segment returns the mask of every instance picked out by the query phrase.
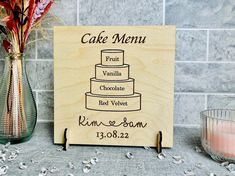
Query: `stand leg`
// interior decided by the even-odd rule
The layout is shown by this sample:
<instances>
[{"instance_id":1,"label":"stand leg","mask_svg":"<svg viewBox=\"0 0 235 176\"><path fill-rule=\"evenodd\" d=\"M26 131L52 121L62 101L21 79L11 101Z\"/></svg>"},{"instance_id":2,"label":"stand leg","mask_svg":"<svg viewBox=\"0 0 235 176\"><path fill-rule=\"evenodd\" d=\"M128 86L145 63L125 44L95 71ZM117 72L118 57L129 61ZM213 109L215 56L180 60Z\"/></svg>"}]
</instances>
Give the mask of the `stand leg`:
<instances>
[{"instance_id":1,"label":"stand leg","mask_svg":"<svg viewBox=\"0 0 235 176\"><path fill-rule=\"evenodd\" d=\"M68 150L69 144L68 135L69 137L68 133L68 129L67 127L64 131L64 143L63 147L65 148L63 148L66 152Z\"/></svg>"},{"instance_id":2,"label":"stand leg","mask_svg":"<svg viewBox=\"0 0 235 176\"><path fill-rule=\"evenodd\" d=\"M157 135L157 139L156 150L158 154L161 153L162 153L162 131L159 131Z\"/></svg>"}]
</instances>

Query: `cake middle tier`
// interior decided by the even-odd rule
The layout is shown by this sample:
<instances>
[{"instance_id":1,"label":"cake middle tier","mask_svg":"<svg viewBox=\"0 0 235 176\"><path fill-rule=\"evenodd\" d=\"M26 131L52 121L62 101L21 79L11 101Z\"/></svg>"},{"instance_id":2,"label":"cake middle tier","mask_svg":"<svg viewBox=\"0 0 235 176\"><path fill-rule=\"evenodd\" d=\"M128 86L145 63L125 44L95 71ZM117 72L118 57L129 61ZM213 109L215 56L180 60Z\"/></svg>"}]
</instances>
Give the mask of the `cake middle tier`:
<instances>
[{"instance_id":1,"label":"cake middle tier","mask_svg":"<svg viewBox=\"0 0 235 176\"><path fill-rule=\"evenodd\" d=\"M98 63L95 67L95 75L96 79L107 80L125 80L129 79L129 65L127 64L122 65L118 66L107 66L99 64Z\"/></svg>"},{"instance_id":2,"label":"cake middle tier","mask_svg":"<svg viewBox=\"0 0 235 176\"><path fill-rule=\"evenodd\" d=\"M92 94L105 95L133 95L134 93L134 79L130 78L126 80L111 80L113 81L107 80L100 80L95 78L91 78L90 81L90 90Z\"/></svg>"}]
</instances>

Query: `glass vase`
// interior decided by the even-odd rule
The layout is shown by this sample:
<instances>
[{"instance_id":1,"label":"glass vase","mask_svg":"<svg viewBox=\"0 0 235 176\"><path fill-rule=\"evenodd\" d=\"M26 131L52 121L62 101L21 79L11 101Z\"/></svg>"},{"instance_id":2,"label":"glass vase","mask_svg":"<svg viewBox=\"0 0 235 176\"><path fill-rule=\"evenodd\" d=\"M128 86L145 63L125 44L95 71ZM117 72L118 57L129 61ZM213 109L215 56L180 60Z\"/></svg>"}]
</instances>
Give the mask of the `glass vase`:
<instances>
[{"instance_id":1,"label":"glass vase","mask_svg":"<svg viewBox=\"0 0 235 176\"><path fill-rule=\"evenodd\" d=\"M26 141L30 139L34 130L36 124L37 118L37 112L36 105L30 84L29 83L26 71L25 66L24 58L22 54L12 54L5 58L5 65L3 74L1 79L0 86L0 143L8 143L6 142L14 143L18 143Z\"/></svg>"}]
</instances>

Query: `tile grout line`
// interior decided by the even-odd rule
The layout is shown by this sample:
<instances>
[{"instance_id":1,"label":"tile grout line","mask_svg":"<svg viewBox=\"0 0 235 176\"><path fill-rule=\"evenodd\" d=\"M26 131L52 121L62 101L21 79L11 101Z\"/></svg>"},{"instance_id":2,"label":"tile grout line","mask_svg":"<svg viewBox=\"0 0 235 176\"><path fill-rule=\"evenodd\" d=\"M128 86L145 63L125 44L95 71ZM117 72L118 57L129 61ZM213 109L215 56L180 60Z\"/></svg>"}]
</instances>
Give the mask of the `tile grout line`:
<instances>
[{"instance_id":1,"label":"tile grout line","mask_svg":"<svg viewBox=\"0 0 235 176\"><path fill-rule=\"evenodd\" d=\"M205 103L204 101L205 105L204 109L206 110L208 107L208 96L209 95L205 94Z\"/></svg>"},{"instance_id":2,"label":"tile grout line","mask_svg":"<svg viewBox=\"0 0 235 176\"><path fill-rule=\"evenodd\" d=\"M52 59L38 59L34 58L36 59L27 59L24 61L29 62L27 61L34 62L54 62L54 60ZM0 61L5 61L5 59L0 59Z\"/></svg>"},{"instance_id":3,"label":"tile grout line","mask_svg":"<svg viewBox=\"0 0 235 176\"><path fill-rule=\"evenodd\" d=\"M213 31L224 31L222 30L234 31L235 29L235 28L176 28L176 30L180 30L178 31L182 30L191 31L199 31L203 30L206 31L204 30L208 31L206 30Z\"/></svg>"},{"instance_id":4,"label":"tile grout line","mask_svg":"<svg viewBox=\"0 0 235 176\"><path fill-rule=\"evenodd\" d=\"M55 60L51 59L37 59L36 61L41 62L53 62ZM28 61L34 61L33 59L28 59Z\"/></svg>"},{"instance_id":5,"label":"tile grout line","mask_svg":"<svg viewBox=\"0 0 235 176\"><path fill-rule=\"evenodd\" d=\"M39 103L38 98L38 91L35 91L36 97L35 96L36 100L36 104L37 110L37 112L39 108L38 101Z\"/></svg>"},{"instance_id":6,"label":"tile grout line","mask_svg":"<svg viewBox=\"0 0 235 176\"><path fill-rule=\"evenodd\" d=\"M184 30L187 31L208 31L206 30L213 31L225 31L223 30L230 31L235 31L235 28L177 28L176 26L176 30L181 31L181 30L184 31ZM77 11L77 24L80 24L80 20L79 19L80 17L79 13L79 9ZM47 27L43 28L46 30L53 30L53 28L45 28ZM165 15L163 15L163 19L165 23ZM78 7L79 8L79 4Z\"/></svg>"},{"instance_id":7,"label":"tile grout line","mask_svg":"<svg viewBox=\"0 0 235 176\"><path fill-rule=\"evenodd\" d=\"M212 95L227 96L233 96L234 95L235 97L235 93L224 93L214 92L216 93L210 92L176 92L173 94L178 95Z\"/></svg>"},{"instance_id":8,"label":"tile grout line","mask_svg":"<svg viewBox=\"0 0 235 176\"><path fill-rule=\"evenodd\" d=\"M78 0L77 1L77 26L79 26L80 20L79 9L79 5L80 1Z\"/></svg>"},{"instance_id":9,"label":"tile grout line","mask_svg":"<svg viewBox=\"0 0 235 176\"><path fill-rule=\"evenodd\" d=\"M207 31L207 37L206 41L207 39L206 44L206 61L209 61L209 36L210 34L208 29Z\"/></svg>"},{"instance_id":10,"label":"tile grout line","mask_svg":"<svg viewBox=\"0 0 235 176\"><path fill-rule=\"evenodd\" d=\"M235 64L235 61L193 61L187 60L183 61L179 60L176 60L175 63L188 63L186 64L191 63L206 64ZM55 62L53 61L55 60L51 59L47 58L49 59L35 59L37 60L33 59L28 59L25 61L31 61L46 62ZM4 59L0 59L0 61L4 61Z\"/></svg>"},{"instance_id":11,"label":"tile grout line","mask_svg":"<svg viewBox=\"0 0 235 176\"><path fill-rule=\"evenodd\" d=\"M33 91L42 92L54 92L54 90L49 90L37 89L33 89Z\"/></svg>"},{"instance_id":12,"label":"tile grout line","mask_svg":"<svg viewBox=\"0 0 235 176\"><path fill-rule=\"evenodd\" d=\"M39 59L38 58L38 50L37 52L38 46L38 41L37 43L38 37L38 30L34 31L36 32L35 37L36 37L35 48L36 48L35 51L35 60Z\"/></svg>"},{"instance_id":13,"label":"tile grout line","mask_svg":"<svg viewBox=\"0 0 235 176\"><path fill-rule=\"evenodd\" d=\"M190 128L200 128L200 125L198 124L173 124L173 127L178 127L183 128L181 127Z\"/></svg>"},{"instance_id":14,"label":"tile grout line","mask_svg":"<svg viewBox=\"0 0 235 176\"><path fill-rule=\"evenodd\" d=\"M188 61L190 60L181 61L177 60L179 61L176 60L175 63L191 63L206 64L235 64L235 61L206 61L208 60L204 61Z\"/></svg>"},{"instance_id":15,"label":"tile grout line","mask_svg":"<svg viewBox=\"0 0 235 176\"><path fill-rule=\"evenodd\" d=\"M186 60L184 61L180 60L176 60L175 63L188 63L186 64L191 63L205 64L209 64L207 63L212 64L235 64L235 61L194 61ZM54 60L52 59L47 58L49 59L28 59L25 61L31 61L46 62L54 62ZM4 59L0 59L0 61L4 61Z\"/></svg>"},{"instance_id":16,"label":"tile grout line","mask_svg":"<svg viewBox=\"0 0 235 176\"><path fill-rule=\"evenodd\" d=\"M49 120L39 119L38 118L37 123L53 123L55 121L53 120Z\"/></svg>"},{"instance_id":17,"label":"tile grout line","mask_svg":"<svg viewBox=\"0 0 235 176\"><path fill-rule=\"evenodd\" d=\"M235 97L235 93L226 93L214 92L216 93L210 92L174 92L175 95L193 95L191 96L196 95L205 95L203 96L208 95L213 95L228 96L232 96L234 95ZM53 89L49 90L37 89L33 89L33 91L42 92L54 92L54 91Z\"/></svg>"},{"instance_id":18,"label":"tile grout line","mask_svg":"<svg viewBox=\"0 0 235 176\"><path fill-rule=\"evenodd\" d=\"M162 21L163 19L162 24L165 25L165 0L163 0L163 17Z\"/></svg>"}]
</instances>

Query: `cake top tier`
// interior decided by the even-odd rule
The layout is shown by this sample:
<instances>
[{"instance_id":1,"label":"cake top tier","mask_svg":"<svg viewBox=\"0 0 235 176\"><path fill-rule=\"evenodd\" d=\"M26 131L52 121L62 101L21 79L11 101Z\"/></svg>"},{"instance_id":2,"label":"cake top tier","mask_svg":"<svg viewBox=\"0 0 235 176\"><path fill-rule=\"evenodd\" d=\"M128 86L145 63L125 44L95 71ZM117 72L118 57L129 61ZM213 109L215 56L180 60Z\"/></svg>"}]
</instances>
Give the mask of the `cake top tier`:
<instances>
[{"instance_id":1,"label":"cake top tier","mask_svg":"<svg viewBox=\"0 0 235 176\"><path fill-rule=\"evenodd\" d=\"M101 64L104 65L123 65L124 63L124 50L118 49L103 49L105 50L101 50Z\"/></svg>"}]
</instances>

